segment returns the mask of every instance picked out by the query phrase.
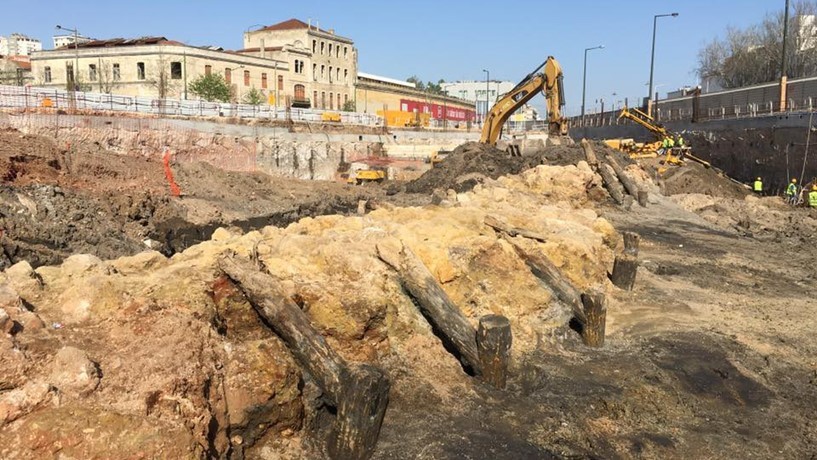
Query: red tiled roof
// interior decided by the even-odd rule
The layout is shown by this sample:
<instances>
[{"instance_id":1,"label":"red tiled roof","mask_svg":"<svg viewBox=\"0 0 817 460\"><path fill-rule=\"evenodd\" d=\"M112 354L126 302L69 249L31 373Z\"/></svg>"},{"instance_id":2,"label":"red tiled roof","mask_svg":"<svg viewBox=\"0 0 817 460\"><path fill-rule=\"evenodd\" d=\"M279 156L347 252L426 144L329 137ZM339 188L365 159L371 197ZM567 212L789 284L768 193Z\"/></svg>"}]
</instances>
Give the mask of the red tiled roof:
<instances>
[{"instance_id":1,"label":"red tiled roof","mask_svg":"<svg viewBox=\"0 0 817 460\"><path fill-rule=\"evenodd\" d=\"M286 30L301 29L305 29L311 27L306 23L294 18L281 22L273 25L267 26L259 30L273 31L276 30Z\"/></svg>"},{"instance_id":2,"label":"red tiled roof","mask_svg":"<svg viewBox=\"0 0 817 460\"><path fill-rule=\"evenodd\" d=\"M8 62L15 64L16 66L25 70L31 70L31 64L29 56L21 55L11 55L9 56L2 57L2 59Z\"/></svg>"}]
</instances>

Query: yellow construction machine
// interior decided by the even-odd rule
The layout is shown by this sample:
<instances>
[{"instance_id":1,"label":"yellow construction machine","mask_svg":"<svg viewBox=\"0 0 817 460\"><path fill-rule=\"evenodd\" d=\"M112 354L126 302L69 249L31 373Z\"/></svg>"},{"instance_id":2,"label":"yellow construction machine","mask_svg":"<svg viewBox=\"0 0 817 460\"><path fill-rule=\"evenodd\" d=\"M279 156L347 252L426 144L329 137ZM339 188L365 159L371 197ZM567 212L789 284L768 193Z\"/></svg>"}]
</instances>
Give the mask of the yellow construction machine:
<instances>
[{"instance_id":1,"label":"yellow construction machine","mask_svg":"<svg viewBox=\"0 0 817 460\"><path fill-rule=\"evenodd\" d=\"M386 178L386 172L378 169L360 169L350 173L347 180L347 184L354 184L359 185L370 182L383 182Z\"/></svg>"},{"instance_id":2,"label":"yellow construction machine","mask_svg":"<svg viewBox=\"0 0 817 460\"><path fill-rule=\"evenodd\" d=\"M610 139L603 141L609 146L625 152L632 158L654 158L664 154L663 164L683 165L685 158L711 168L710 163L693 155L689 146L680 146L666 149L662 148L664 139L675 139L679 137L664 127L647 114L635 108L629 108L625 106L620 112L619 119L624 118L642 126L653 134L656 140L648 143L637 143L630 139Z\"/></svg>"},{"instance_id":3,"label":"yellow construction machine","mask_svg":"<svg viewBox=\"0 0 817 460\"><path fill-rule=\"evenodd\" d=\"M548 113L548 130L550 136L567 136L567 123L562 114L562 108L565 104L563 86L563 74L559 63L550 55L546 61L529 74L511 90L505 94L495 103L486 117L480 140L484 144L495 145L501 134L502 129L505 123L512 114L535 96L541 91L546 98ZM519 154L518 150L511 150L512 154Z\"/></svg>"}]
</instances>

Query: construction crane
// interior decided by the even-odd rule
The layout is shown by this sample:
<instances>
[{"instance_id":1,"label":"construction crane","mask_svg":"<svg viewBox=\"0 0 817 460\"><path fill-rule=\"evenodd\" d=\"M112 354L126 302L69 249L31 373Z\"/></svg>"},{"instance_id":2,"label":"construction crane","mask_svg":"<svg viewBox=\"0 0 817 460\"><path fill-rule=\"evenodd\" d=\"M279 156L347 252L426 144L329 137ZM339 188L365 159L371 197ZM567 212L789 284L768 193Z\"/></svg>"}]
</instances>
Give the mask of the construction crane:
<instances>
[{"instance_id":1,"label":"construction crane","mask_svg":"<svg viewBox=\"0 0 817 460\"><path fill-rule=\"evenodd\" d=\"M529 74L511 90L503 95L500 100L495 103L486 117L482 131L480 142L486 144L495 145L501 134L502 129L505 123L512 114L535 96L541 91L546 98L548 113L548 130L550 135L558 136L567 134L567 124L562 115L562 108L565 104L563 86L563 76L560 64L550 55L546 61Z\"/></svg>"}]
</instances>

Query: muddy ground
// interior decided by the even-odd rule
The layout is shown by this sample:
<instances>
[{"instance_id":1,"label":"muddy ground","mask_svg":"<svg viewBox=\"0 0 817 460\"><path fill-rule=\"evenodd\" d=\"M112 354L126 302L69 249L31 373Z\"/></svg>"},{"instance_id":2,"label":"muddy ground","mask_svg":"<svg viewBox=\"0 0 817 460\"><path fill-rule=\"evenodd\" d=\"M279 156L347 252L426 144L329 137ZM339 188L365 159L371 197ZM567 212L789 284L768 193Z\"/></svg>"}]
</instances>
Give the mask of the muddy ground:
<instances>
[{"instance_id":1,"label":"muddy ground","mask_svg":"<svg viewBox=\"0 0 817 460\"><path fill-rule=\"evenodd\" d=\"M474 380L467 389L442 398L409 375L392 375L391 399L374 459L668 458L817 458L817 369L814 309L815 288L813 262L817 257L815 211L767 205L753 213L774 212L775 219L806 223L793 228L772 226L756 215L740 219L726 210L745 199L745 194L708 170L693 168L672 170L664 180L669 194L704 193L718 201L690 212L671 198L654 195L649 206L624 211L602 196L594 206L619 231L635 231L642 236L639 274L634 292L615 290L608 315L606 345L600 350L583 347L576 333L566 326L540 336L536 352L514 363L507 391L496 391ZM72 253L89 252L106 259L139 252L152 243L169 255L207 238L217 226L236 226L245 230L271 224L283 226L310 215L355 213L359 200L400 205L426 205L434 189L468 190L486 178L516 173L540 163L574 163L582 157L577 146L551 148L539 155L513 161L487 149L465 145L435 169L411 184L353 187L335 183L291 181L262 175L229 173L198 163L175 164L173 168L184 195L179 199L169 197L160 161L111 155L96 146L60 147L47 140L7 131L0 133L0 193L3 254L0 269L22 259L35 266L58 263Z\"/></svg>"}]
</instances>

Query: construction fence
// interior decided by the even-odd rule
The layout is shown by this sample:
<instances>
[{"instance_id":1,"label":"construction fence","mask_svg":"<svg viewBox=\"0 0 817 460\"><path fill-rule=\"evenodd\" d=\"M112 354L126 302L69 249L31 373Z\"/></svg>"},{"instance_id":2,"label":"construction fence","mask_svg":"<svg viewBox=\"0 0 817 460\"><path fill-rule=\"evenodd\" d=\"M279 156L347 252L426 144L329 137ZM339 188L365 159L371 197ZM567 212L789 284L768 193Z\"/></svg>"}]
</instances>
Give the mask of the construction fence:
<instances>
[{"instance_id":1,"label":"construction fence","mask_svg":"<svg viewBox=\"0 0 817 460\"><path fill-rule=\"evenodd\" d=\"M771 82L763 84L697 95L691 95L670 99L658 100L654 110L657 122L691 121L698 122L717 120L773 116L781 113L780 98L780 82ZM785 112L809 112L817 110L817 76L787 81L787 94ZM591 127L612 126L627 123L627 120L618 120L619 110L584 115L583 117L571 117L570 122L573 127Z\"/></svg>"},{"instance_id":2,"label":"construction fence","mask_svg":"<svg viewBox=\"0 0 817 460\"><path fill-rule=\"evenodd\" d=\"M147 115L193 117L230 117L281 120L290 120L298 122L308 122L337 121L338 115L342 124L377 126L382 124L382 120L379 116L363 113L330 111L313 109L289 108L261 105L223 103L192 100L160 99L78 91L74 92L50 88L0 85L0 108L15 109L39 109L124 112Z\"/></svg>"}]
</instances>

